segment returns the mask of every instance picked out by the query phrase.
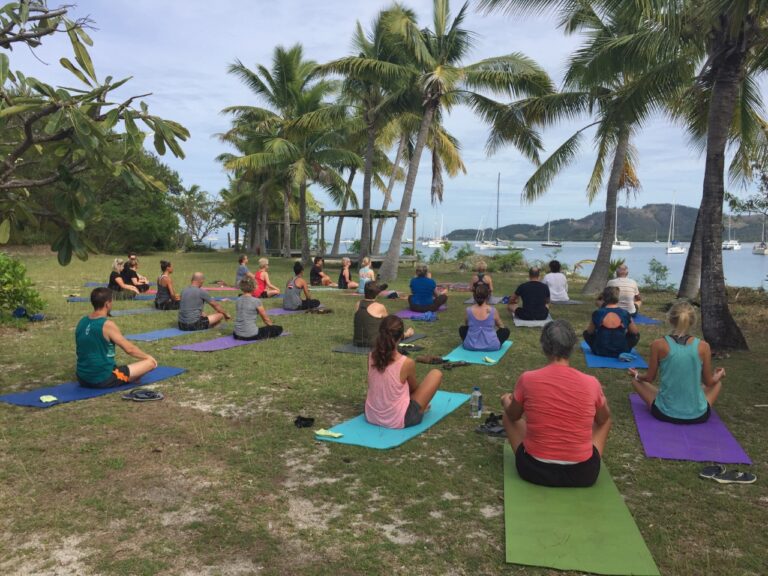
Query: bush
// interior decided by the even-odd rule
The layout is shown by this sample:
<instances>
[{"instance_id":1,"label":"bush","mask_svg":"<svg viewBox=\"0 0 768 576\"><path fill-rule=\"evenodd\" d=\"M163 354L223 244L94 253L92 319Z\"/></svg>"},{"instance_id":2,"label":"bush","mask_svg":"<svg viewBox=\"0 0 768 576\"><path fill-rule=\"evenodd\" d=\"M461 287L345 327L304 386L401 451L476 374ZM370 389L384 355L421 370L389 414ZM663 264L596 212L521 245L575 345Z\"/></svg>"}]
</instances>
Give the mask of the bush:
<instances>
[{"instance_id":1,"label":"bush","mask_svg":"<svg viewBox=\"0 0 768 576\"><path fill-rule=\"evenodd\" d=\"M460 262L476 254L466 242L463 247L459 248L455 256L455 259Z\"/></svg>"},{"instance_id":2,"label":"bush","mask_svg":"<svg viewBox=\"0 0 768 576\"><path fill-rule=\"evenodd\" d=\"M437 264L442 263L446 261L446 253L442 249L436 248L429 258L429 264Z\"/></svg>"},{"instance_id":3,"label":"bush","mask_svg":"<svg viewBox=\"0 0 768 576\"><path fill-rule=\"evenodd\" d=\"M497 271L504 272L510 272L520 267L523 263L523 258L521 252L517 251L512 251L501 255L494 256L488 260L488 271L493 272Z\"/></svg>"},{"instance_id":4,"label":"bush","mask_svg":"<svg viewBox=\"0 0 768 576\"><path fill-rule=\"evenodd\" d=\"M650 274L643 276L644 288L656 291L663 291L675 289L674 283L669 283L668 278L669 270L667 266L658 261L653 257L649 263L649 270Z\"/></svg>"},{"instance_id":5,"label":"bush","mask_svg":"<svg viewBox=\"0 0 768 576\"><path fill-rule=\"evenodd\" d=\"M413 249L409 247L404 247L402 250L402 255L405 256L416 256L416 260L420 263L423 259L423 252L416 250L415 255Z\"/></svg>"},{"instance_id":6,"label":"bush","mask_svg":"<svg viewBox=\"0 0 768 576\"><path fill-rule=\"evenodd\" d=\"M26 268L21 262L5 254L0 253L0 313L11 312L20 307L24 308L28 315L36 314L44 308L45 304L39 294L33 287L32 281L26 277Z\"/></svg>"},{"instance_id":7,"label":"bush","mask_svg":"<svg viewBox=\"0 0 768 576\"><path fill-rule=\"evenodd\" d=\"M202 253L209 252L217 252L217 249L209 245L203 244L192 244L185 247L185 252L198 252Z\"/></svg>"}]
</instances>

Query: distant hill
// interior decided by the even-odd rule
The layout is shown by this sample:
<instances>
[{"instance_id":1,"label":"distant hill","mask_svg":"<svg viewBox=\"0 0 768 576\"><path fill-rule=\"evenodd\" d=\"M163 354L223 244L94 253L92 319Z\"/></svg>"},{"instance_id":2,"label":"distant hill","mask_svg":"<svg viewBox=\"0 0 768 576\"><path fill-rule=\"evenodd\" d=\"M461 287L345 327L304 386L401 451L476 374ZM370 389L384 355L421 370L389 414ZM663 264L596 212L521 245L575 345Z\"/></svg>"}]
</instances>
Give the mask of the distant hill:
<instances>
[{"instance_id":1,"label":"distant hill","mask_svg":"<svg viewBox=\"0 0 768 576\"><path fill-rule=\"evenodd\" d=\"M618 235L620 239L640 242L658 240L666 243L672 204L649 204L639 208L619 208L619 220ZM570 219L552 220L551 225L551 239L565 241L598 241L601 235L604 211L592 213L580 219ZM732 221L732 236L742 242L756 242L760 240L762 232L762 214L749 216L733 216ZM500 228L498 234L499 239L526 241L542 241L547 239L547 225L511 224ZM683 242L689 242L692 236L697 214L697 208L678 205L676 209L676 239ZM458 242L475 240L477 229L457 229L446 235L449 240ZM486 239L493 239L494 235L492 227L484 230ZM724 237L727 238L727 220L724 224Z\"/></svg>"}]
</instances>

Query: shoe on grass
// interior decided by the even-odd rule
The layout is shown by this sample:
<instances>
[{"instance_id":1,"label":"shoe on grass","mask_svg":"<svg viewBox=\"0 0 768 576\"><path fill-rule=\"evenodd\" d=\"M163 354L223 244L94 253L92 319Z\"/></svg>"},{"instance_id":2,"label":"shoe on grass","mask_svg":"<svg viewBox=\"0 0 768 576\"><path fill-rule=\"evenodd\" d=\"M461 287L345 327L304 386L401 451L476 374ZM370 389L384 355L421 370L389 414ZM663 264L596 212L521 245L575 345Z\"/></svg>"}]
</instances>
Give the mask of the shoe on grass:
<instances>
[{"instance_id":1,"label":"shoe on grass","mask_svg":"<svg viewBox=\"0 0 768 576\"><path fill-rule=\"evenodd\" d=\"M757 481L756 475L748 472L731 471L727 471L723 473L711 477L712 479L721 484L751 484Z\"/></svg>"},{"instance_id":2,"label":"shoe on grass","mask_svg":"<svg viewBox=\"0 0 768 576\"><path fill-rule=\"evenodd\" d=\"M724 474L726 472L726 468L719 464L704 467L699 473L699 477L703 479L711 479L715 476Z\"/></svg>"}]
</instances>

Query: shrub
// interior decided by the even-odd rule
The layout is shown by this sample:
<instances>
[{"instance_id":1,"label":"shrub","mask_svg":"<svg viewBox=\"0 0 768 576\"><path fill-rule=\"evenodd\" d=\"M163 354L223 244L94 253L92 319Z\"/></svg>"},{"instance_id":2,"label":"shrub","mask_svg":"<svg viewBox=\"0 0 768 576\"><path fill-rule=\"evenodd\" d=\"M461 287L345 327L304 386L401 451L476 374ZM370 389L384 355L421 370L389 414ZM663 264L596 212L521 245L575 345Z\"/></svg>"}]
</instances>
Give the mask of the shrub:
<instances>
[{"instance_id":1,"label":"shrub","mask_svg":"<svg viewBox=\"0 0 768 576\"><path fill-rule=\"evenodd\" d=\"M402 255L405 256L413 256L414 252L412 248L408 247L404 247L402 250ZM415 254L416 258L417 261L421 262L423 259L423 252L416 250Z\"/></svg>"},{"instance_id":2,"label":"shrub","mask_svg":"<svg viewBox=\"0 0 768 576\"><path fill-rule=\"evenodd\" d=\"M510 272L522 265L523 259L521 252L517 251L512 251L501 255L494 256L488 260L488 268L489 272L493 272L497 271L504 272Z\"/></svg>"},{"instance_id":3,"label":"shrub","mask_svg":"<svg viewBox=\"0 0 768 576\"><path fill-rule=\"evenodd\" d=\"M476 254L466 242L463 247L459 248L455 256L455 259L460 262Z\"/></svg>"},{"instance_id":4,"label":"shrub","mask_svg":"<svg viewBox=\"0 0 768 576\"><path fill-rule=\"evenodd\" d=\"M0 312L12 312L20 307L24 308L28 315L36 314L44 308L45 304L39 294L33 287L33 283L26 275L26 268L21 262L5 254L0 253Z\"/></svg>"},{"instance_id":5,"label":"shrub","mask_svg":"<svg viewBox=\"0 0 768 576\"><path fill-rule=\"evenodd\" d=\"M669 282L668 279L669 270L667 266L658 261L653 257L649 263L649 274L643 276L644 288L657 291L663 291L675 289L675 284Z\"/></svg>"},{"instance_id":6,"label":"shrub","mask_svg":"<svg viewBox=\"0 0 768 576\"><path fill-rule=\"evenodd\" d=\"M441 248L436 248L430 256L428 260L429 264L436 264L441 263L446 261L446 254Z\"/></svg>"}]
</instances>

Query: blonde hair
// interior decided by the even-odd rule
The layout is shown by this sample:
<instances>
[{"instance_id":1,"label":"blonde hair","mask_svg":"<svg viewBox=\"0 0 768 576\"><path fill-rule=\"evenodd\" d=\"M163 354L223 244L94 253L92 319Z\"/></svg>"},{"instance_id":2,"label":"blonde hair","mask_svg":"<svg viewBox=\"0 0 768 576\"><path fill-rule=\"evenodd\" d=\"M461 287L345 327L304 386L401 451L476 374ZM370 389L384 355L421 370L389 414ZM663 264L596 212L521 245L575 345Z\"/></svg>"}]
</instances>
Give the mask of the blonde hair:
<instances>
[{"instance_id":1,"label":"blonde hair","mask_svg":"<svg viewBox=\"0 0 768 576\"><path fill-rule=\"evenodd\" d=\"M268 259L263 257L258 260L258 263L260 268L264 268L268 266L269 263Z\"/></svg>"},{"instance_id":2,"label":"blonde hair","mask_svg":"<svg viewBox=\"0 0 768 576\"><path fill-rule=\"evenodd\" d=\"M369 266L371 263L371 259L367 256L362 259L362 264L365 268L365 266Z\"/></svg>"},{"instance_id":3,"label":"blonde hair","mask_svg":"<svg viewBox=\"0 0 768 576\"><path fill-rule=\"evenodd\" d=\"M115 258L113 262L112 268L114 272L120 273L122 269L124 264L124 260L121 258Z\"/></svg>"},{"instance_id":4,"label":"blonde hair","mask_svg":"<svg viewBox=\"0 0 768 576\"><path fill-rule=\"evenodd\" d=\"M477 272L485 272L487 269L487 264L485 261L481 260L477 262L476 269Z\"/></svg>"},{"instance_id":5,"label":"blonde hair","mask_svg":"<svg viewBox=\"0 0 768 576\"><path fill-rule=\"evenodd\" d=\"M342 260L342 266L349 264L351 265L351 261L350 258L346 257L343 257Z\"/></svg>"},{"instance_id":6,"label":"blonde hair","mask_svg":"<svg viewBox=\"0 0 768 576\"><path fill-rule=\"evenodd\" d=\"M673 329L673 332L679 335L686 334L688 330L696 324L697 318L696 309L688 302L682 301L673 305L667 313L667 320Z\"/></svg>"},{"instance_id":7,"label":"blonde hair","mask_svg":"<svg viewBox=\"0 0 768 576\"><path fill-rule=\"evenodd\" d=\"M415 272L417 276L422 277L426 276L428 272L428 267L426 264L422 263L418 263L415 268Z\"/></svg>"}]
</instances>

